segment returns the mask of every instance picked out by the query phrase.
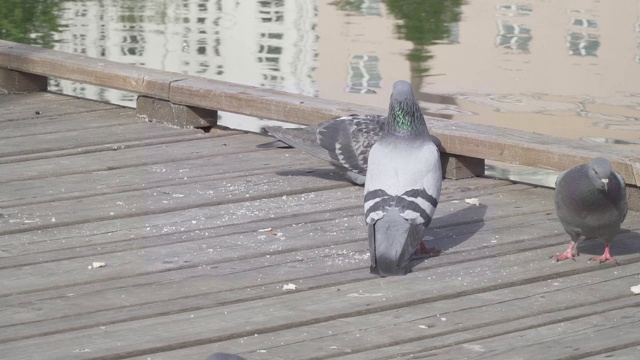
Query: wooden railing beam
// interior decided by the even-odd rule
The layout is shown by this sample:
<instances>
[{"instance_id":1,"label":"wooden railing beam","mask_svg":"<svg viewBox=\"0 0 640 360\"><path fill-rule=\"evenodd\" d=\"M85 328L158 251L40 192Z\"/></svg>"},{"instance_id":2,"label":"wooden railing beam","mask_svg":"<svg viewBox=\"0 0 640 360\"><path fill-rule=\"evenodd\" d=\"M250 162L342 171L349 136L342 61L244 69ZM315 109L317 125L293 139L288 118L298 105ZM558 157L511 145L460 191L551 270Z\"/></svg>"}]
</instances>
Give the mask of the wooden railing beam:
<instances>
[{"instance_id":1,"label":"wooden railing beam","mask_svg":"<svg viewBox=\"0 0 640 360\"><path fill-rule=\"evenodd\" d=\"M25 45L0 40L0 68L48 77L54 77L132 92L145 96L195 108L216 110L301 124L312 125L336 116L355 113L364 114L385 114L387 109L327 100L209 79L150 69ZM460 159L451 165L456 169L477 169L482 163L463 158L484 159L554 170L562 170L584 163L597 156L604 156L611 160L613 166L625 179L628 184L637 185L640 178L640 155L635 151L604 144L597 144L509 129L425 116L432 134L440 139L443 152Z\"/></svg>"}]
</instances>

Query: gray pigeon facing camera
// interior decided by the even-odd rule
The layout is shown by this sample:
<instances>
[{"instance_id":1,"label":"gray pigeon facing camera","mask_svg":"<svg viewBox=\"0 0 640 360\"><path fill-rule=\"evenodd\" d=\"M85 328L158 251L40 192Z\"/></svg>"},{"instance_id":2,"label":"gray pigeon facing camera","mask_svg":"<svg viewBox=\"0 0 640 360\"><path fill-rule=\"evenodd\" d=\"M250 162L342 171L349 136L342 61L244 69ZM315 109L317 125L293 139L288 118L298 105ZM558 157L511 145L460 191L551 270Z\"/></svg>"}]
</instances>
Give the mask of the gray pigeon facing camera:
<instances>
[{"instance_id":1,"label":"gray pigeon facing camera","mask_svg":"<svg viewBox=\"0 0 640 360\"><path fill-rule=\"evenodd\" d=\"M612 170L611 163L606 158L594 158L590 163L578 166L565 171L559 175L556 181L555 204L557 215L564 229L571 236L571 242L566 252L553 256L558 261L571 259L578 255L575 245L583 238L599 238L605 241L604 255L590 258L602 262L609 260L618 263L610 254L610 243L619 231L627 213L626 187L624 180L619 174Z\"/></svg>"},{"instance_id":2,"label":"gray pigeon facing camera","mask_svg":"<svg viewBox=\"0 0 640 360\"><path fill-rule=\"evenodd\" d=\"M370 150L365 187L364 205L366 222L368 226L368 237L371 260L371 273L383 276L406 275L409 271L409 261L412 255L420 249L428 251L421 242L437 206L442 184L442 173L439 152L437 147L429 133L419 106L414 97L410 84L405 81L398 81L394 83L389 106L389 112L380 137Z\"/></svg>"}]
</instances>

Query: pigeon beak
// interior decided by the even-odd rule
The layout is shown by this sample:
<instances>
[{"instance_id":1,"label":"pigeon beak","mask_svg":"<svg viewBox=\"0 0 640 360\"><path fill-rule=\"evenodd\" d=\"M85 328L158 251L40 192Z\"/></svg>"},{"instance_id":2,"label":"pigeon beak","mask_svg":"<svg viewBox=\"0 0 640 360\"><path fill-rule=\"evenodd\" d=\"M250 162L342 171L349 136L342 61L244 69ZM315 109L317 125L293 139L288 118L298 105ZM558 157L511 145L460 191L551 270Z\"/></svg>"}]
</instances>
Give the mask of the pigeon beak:
<instances>
[{"instance_id":1,"label":"pigeon beak","mask_svg":"<svg viewBox=\"0 0 640 360\"><path fill-rule=\"evenodd\" d=\"M602 182L604 187L605 193L607 190L609 179L601 179Z\"/></svg>"}]
</instances>

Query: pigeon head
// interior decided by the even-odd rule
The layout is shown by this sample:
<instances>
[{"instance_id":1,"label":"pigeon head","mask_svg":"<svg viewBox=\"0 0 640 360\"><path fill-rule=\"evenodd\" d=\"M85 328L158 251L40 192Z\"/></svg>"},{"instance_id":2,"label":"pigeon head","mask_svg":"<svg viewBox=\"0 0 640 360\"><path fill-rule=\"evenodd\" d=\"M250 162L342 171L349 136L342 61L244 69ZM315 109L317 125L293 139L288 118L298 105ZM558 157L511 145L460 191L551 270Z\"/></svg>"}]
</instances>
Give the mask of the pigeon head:
<instances>
[{"instance_id":1,"label":"pigeon head","mask_svg":"<svg viewBox=\"0 0 640 360\"><path fill-rule=\"evenodd\" d=\"M387 126L386 127L386 132L398 135L419 135L428 134L428 130L420 108L415 98L410 84L406 81L401 80L394 83L390 101Z\"/></svg>"},{"instance_id":2,"label":"pigeon head","mask_svg":"<svg viewBox=\"0 0 640 360\"><path fill-rule=\"evenodd\" d=\"M589 164L589 176L594 185L599 189L607 191L607 187L612 171L611 163L605 158L598 157L592 160Z\"/></svg>"}]
</instances>

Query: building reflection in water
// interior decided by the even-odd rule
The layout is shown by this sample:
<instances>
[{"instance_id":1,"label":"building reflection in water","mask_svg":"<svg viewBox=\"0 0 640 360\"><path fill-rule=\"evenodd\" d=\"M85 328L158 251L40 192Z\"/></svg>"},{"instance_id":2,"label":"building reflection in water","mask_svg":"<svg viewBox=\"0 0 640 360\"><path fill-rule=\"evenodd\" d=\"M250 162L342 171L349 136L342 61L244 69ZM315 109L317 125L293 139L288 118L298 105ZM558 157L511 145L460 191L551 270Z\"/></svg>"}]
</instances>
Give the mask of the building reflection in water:
<instances>
[{"instance_id":1,"label":"building reflection in water","mask_svg":"<svg viewBox=\"0 0 640 360\"><path fill-rule=\"evenodd\" d=\"M421 93L426 98L437 94L440 101L449 103L445 106L435 104L437 113L439 107L450 113L453 119L500 126L563 137L591 140L602 139L604 143L640 150L640 112L638 50L640 46L640 33L638 29L640 0L622 0L613 6L596 1L569 2L521 1L488 0L484 1L469 1L461 7L463 15L460 23L460 43L451 45L436 44L430 47L435 57L429 62L432 73L439 76L427 77L421 84ZM452 111L454 106L466 112ZM487 42L493 38L493 47Z\"/></svg>"},{"instance_id":2,"label":"building reflection in water","mask_svg":"<svg viewBox=\"0 0 640 360\"><path fill-rule=\"evenodd\" d=\"M129 64L201 76L214 79L259 86L312 96L318 94L312 76L317 64L317 10L313 1L264 0L239 2L234 0L204 1L124 1L113 0L101 2L65 2L62 18L67 29L58 35L63 39L55 48L66 52L83 54ZM61 82L57 84L63 92L131 106L135 99L134 95L106 91L69 82Z\"/></svg>"}]
</instances>

